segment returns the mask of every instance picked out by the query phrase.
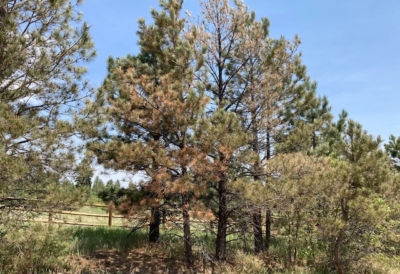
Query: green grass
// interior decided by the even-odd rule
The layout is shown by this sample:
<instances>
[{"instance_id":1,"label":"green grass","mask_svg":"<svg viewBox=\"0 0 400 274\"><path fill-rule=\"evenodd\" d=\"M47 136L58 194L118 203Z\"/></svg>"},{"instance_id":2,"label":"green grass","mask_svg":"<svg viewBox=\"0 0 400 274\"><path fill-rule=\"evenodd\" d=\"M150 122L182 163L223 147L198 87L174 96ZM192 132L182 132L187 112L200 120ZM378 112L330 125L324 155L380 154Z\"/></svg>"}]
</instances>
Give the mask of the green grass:
<instances>
[{"instance_id":1,"label":"green grass","mask_svg":"<svg viewBox=\"0 0 400 274\"><path fill-rule=\"evenodd\" d=\"M129 230L121 228L97 227L94 228L90 227L80 227L76 228L66 228L73 234L73 242L71 250L72 254L89 254L97 250L106 249L110 249L125 250L146 245L148 236L146 231L140 229L129 235Z\"/></svg>"},{"instance_id":2,"label":"green grass","mask_svg":"<svg viewBox=\"0 0 400 274\"><path fill-rule=\"evenodd\" d=\"M98 256L98 251L112 251L103 254L115 254L123 257L129 254L139 254L144 262L150 258L156 261L160 259L173 264L178 261L183 261L182 230L162 230L160 242L155 245L148 244L148 229L141 229L129 236L129 230L121 228L97 227L50 226L37 224L32 227L28 238L25 230L17 231L15 237L21 247L17 246L19 251L23 247L25 257L18 258L15 264L27 263L22 270L35 270L39 273L55 273L54 271L67 270L75 265L61 266L56 255L65 256L91 258ZM229 236L228 252L229 264L217 264L216 273L254 273L283 274L324 274L333 273L322 267L319 269L305 266L301 263L295 266L289 266L284 261L287 251L287 243L284 238L275 237L271 243L269 255L254 256L251 249L253 241L251 234L241 237L236 234ZM209 267L213 265L203 257L206 253L211 259L215 251L215 236L209 232L195 231L193 235L193 250L197 264ZM387 267L387 272L364 272L367 273L399 273L390 271L396 267L393 262L389 263L383 259L375 264L377 269ZM106 273L104 272L71 272L75 273ZM389 264L393 264L393 268L388 268ZM135 253L135 249L140 250L139 253ZM8 271L2 273L13 273ZM124 259L120 261L125 263Z\"/></svg>"},{"instance_id":3,"label":"green grass","mask_svg":"<svg viewBox=\"0 0 400 274\"><path fill-rule=\"evenodd\" d=\"M108 214L108 209L105 207L101 207L87 206L83 206L77 210L78 212L94 214Z\"/></svg>"}]
</instances>

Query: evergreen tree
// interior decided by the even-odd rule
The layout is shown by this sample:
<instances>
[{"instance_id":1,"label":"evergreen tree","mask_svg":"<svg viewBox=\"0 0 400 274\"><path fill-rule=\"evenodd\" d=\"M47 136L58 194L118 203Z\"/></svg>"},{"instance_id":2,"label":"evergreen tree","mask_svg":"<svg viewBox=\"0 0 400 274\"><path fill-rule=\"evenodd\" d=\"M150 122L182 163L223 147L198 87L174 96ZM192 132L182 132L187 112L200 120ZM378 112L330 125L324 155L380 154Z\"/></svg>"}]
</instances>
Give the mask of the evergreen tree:
<instances>
[{"instance_id":1,"label":"evergreen tree","mask_svg":"<svg viewBox=\"0 0 400 274\"><path fill-rule=\"evenodd\" d=\"M200 27L204 32L200 46L205 48L205 72L199 77L204 82L213 105L210 112L221 110L235 113L241 122L241 133L231 131L230 136L246 133L248 141L237 146L233 158L226 161L227 165L226 170L230 170L231 177L226 177L226 181L213 182L219 196L218 209L217 259L225 260L226 232L226 221L230 212L235 212L226 202L225 196L233 196L228 182L244 180L249 176L261 183L267 179L261 172L262 168L272 156L275 149L274 145L287 127L288 116L298 116L301 110L307 108L314 92L307 89L308 79L305 68L301 63L297 49L300 42L297 37L292 43L284 39L272 39L268 37L268 21L265 17L259 21L255 20L255 13L249 11L242 1L234 1L235 7L230 7L229 1L219 0L202 1L204 19ZM253 217L255 249L258 253L264 246L262 237L261 220L261 204L254 207ZM253 156L249 157L246 149L252 151ZM265 242L269 243L269 232ZM267 221L267 231L271 230ZM267 209L267 219L270 213Z\"/></svg>"},{"instance_id":2,"label":"evergreen tree","mask_svg":"<svg viewBox=\"0 0 400 274\"><path fill-rule=\"evenodd\" d=\"M109 179L106 183L105 188L108 190L114 189L114 183L112 179Z\"/></svg>"},{"instance_id":3,"label":"evergreen tree","mask_svg":"<svg viewBox=\"0 0 400 274\"><path fill-rule=\"evenodd\" d=\"M306 107L301 106L302 111L298 111L298 115L290 115L287 118L289 127L288 130L282 132L279 138L280 140L276 147L277 151L281 153L286 153L302 151L307 151L311 153L316 153L316 150L320 150L319 146L325 145L325 139L332 125L332 119L331 108L326 97L316 97L315 93L316 84L313 83L310 90L312 91Z\"/></svg>"},{"instance_id":4,"label":"evergreen tree","mask_svg":"<svg viewBox=\"0 0 400 274\"><path fill-rule=\"evenodd\" d=\"M0 1L0 8L0 181L0 196L10 196L49 199L55 204L68 201L57 198L56 192L49 194L50 189L57 189L60 180L73 173L75 162L75 155L71 137L80 133L85 128L78 125L76 109L80 109L84 97L89 93L88 84L83 78L86 70L81 64L94 58L93 44L88 32L89 28L86 24L80 25L81 16L75 11L80 2L64 0L58 1L27 0L25 1Z\"/></svg>"},{"instance_id":5,"label":"evergreen tree","mask_svg":"<svg viewBox=\"0 0 400 274\"><path fill-rule=\"evenodd\" d=\"M330 192L326 193L327 208L332 210L326 219L322 220L321 229L325 233L330 236L332 255L338 273L344 273L349 267L349 260L356 261L360 259L368 253L368 247L376 240L381 238L379 227L385 224L390 212L389 207L390 201L386 193L388 189L394 190L393 178L388 159L384 152L379 147L381 142L380 138L374 138L363 130L360 124L348 119L342 135L342 141L335 154L339 156L333 162L333 173L330 177Z\"/></svg>"},{"instance_id":6,"label":"evergreen tree","mask_svg":"<svg viewBox=\"0 0 400 274\"><path fill-rule=\"evenodd\" d=\"M85 129L78 117L84 102L84 98L90 95L91 91L84 77L86 71L84 63L93 59L95 54L87 25L81 22L81 15L76 12L81 1L65 0L56 1L52 0L0 0L0 196L2 200L0 208L0 254L2 271L7 272L7 263L15 266L14 258L21 255L41 258L42 254L31 254L33 241L45 243L41 250L50 248L47 244L55 241L32 239L30 231L26 229L27 223L23 221L32 216L35 210L61 209L83 201L82 192L66 183L67 179L73 177L76 166L77 151L71 137L79 135ZM25 238L24 242L14 238L13 232L21 229ZM14 207L23 208L28 211L23 214L17 214L8 212ZM7 197L14 197L19 200L7 200ZM25 272L35 271L29 267ZM23 272L17 270L9 272ZM10 254L9 257L2 254Z\"/></svg>"},{"instance_id":7,"label":"evergreen tree","mask_svg":"<svg viewBox=\"0 0 400 274\"><path fill-rule=\"evenodd\" d=\"M121 189L121 185L119 180L116 180L114 184L114 187L117 191Z\"/></svg>"},{"instance_id":8,"label":"evergreen tree","mask_svg":"<svg viewBox=\"0 0 400 274\"><path fill-rule=\"evenodd\" d=\"M86 187L89 189L91 188L92 184L93 169L92 168L90 165L90 163L85 159L77 166L76 173L76 186L81 187Z\"/></svg>"},{"instance_id":9,"label":"evergreen tree","mask_svg":"<svg viewBox=\"0 0 400 274\"><path fill-rule=\"evenodd\" d=\"M206 69L201 77L211 99L211 112L221 118L217 120L221 124L214 124L223 132L230 135L232 141L230 144L215 142L216 148L210 156L221 165L217 170L221 172L214 181L209 180L209 186L217 195L217 210L218 226L216 244L216 258L222 261L226 259L226 244L228 220L232 211L228 206L232 201L231 183L238 177L237 171L231 168L238 163L240 148L244 148L247 143L247 139L241 128L239 116L235 114L240 108L245 92L245 84L237 86L234 79L245 71L246 66L259 50L260 41L267 33L268 21L256 22L254 14L249 12L246 6L241 2L235 0L235 7L229 6L229 1L217 0L201 1L204 18L200 27L203 31L200 47L205 47L205 65ZM233 127L226 127L226 125L233 125Z\"/></svg>"},{"instance_id":10,"label":"evergreen tree","mask_svg":"<svg viewBox=\"0 0 400 274\"><path fill-rule=\"evenodd\" d=\"M262 41L259 52L251 59L246 71L237 78L238 83L245 83L246 89L238 112L241 116L244 131L250 135L249 149L253 151L253 159L250 163L251 169L244 168L244 176L252 175L254 181L264 184L268 181L268 176L261 171L278 150L278 146L282 143L282 135L289 130L288 115L293 118L309 108L314 91L309 89L309 80L306 75L305 66L300 63L300 55L296 52L300 42L297 37L292 43L282 38L278 40L265 37ZM254 207L253 218L255 251L259 252L264 249L268 250L270 241L271 221L271 213L268 204L259 204ZM261 207L266 208L266 232L265 245L263 242L261 224ZM249 164L245 162L244 166L248 168Z\"/></svg>"},{"instance_id":11,"label":"evergreen tree","mask_svg":"<svg viewBox=\"0 0 400 274\"><path fill-rule=\"evenodd\" d=\"M273 201L277 211L281 212L280 217L276 222L276 227L285 234L287 255L290 264L295 265L301 252L311 252L322 247L327 249L327 268L334 266L339 273L356 272L361 264L374 256L384 253L387 247L381 249L385 242L390 247L397 241L389 241L387 235L393 235L394 231L392 218L398 214L397 198L398 192L395 174L390 166L390 162L385 154L379 147L380 138L374 138L366 133L359 124L349 119L345 118L347 114L343 112L339 121L329 130L338 142L335 146L331 146L328 158L323 154L288 153L279 155L270 160L266 173L275 175L269 178L269 184L262 188L252 185L244 192L249 199L253 199L255 203L262 203L263 199L269 201Z\"/></svg>"},{"instance_id":12,"label":"evergreen tree","mask_svg":"<svg viewBox=\"0 0 400 274\"><path fill-rule=\"evenodd\" d=\"M185 30L185 19L180 18L182 1L170 0L160 1L161 11L151 10L154 25L147 25L144 20L139 20L139 44L142 50L139 55L109 61L109 75L102 88L108 97L110 118L119 135L112 138L104 145L92 143L92 148L107 167L135 172L143 171L149 179L144 185L150 195L144 201L151 209L150 230L149 237L151 241L157 241L159 236L160 210L166 197L173 195L177 200L182 211L186 263L191 266L193 261L189 211L192 198L198 195L202 188L201 164L208 161L206 155L202 153L196 141L196 133L207 102L202 87L194 82L195 73L201 64L201 59L194 46L197 34L195 29Z\"/></svg>"},{"instance_id":13,"label":"evergreen tree","mask_svg":"<svg viewBox=\"0 0 400 274\"><path fill-rule=\"evenodd\" d=\"M398 170L400 170L400 137L397 137L397 139L394 135L390 135L388 143L384 145L385 150L388 155L393 159L393 163L394 167Z\"/></svg>"},{"instance_id":14,"label":"evergreen tree","mask_svg":"<svg viewBox=\"0 0 400 274\"><path fill-rule=\"evenodd\" d=\"M98 196L98 194L105 190L105 186L103 181L97 176L96 176L93 183L92 188L92 193L97 196Z\"/></svg>"}]
</instances>

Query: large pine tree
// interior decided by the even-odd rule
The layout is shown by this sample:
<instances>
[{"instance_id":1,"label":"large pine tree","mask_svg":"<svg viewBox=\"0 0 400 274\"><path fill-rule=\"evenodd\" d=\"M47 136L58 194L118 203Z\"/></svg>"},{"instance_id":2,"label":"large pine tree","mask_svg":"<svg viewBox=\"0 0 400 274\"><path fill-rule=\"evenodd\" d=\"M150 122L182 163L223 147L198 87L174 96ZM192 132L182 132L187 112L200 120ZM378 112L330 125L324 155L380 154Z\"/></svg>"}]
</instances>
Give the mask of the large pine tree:
<instances>
[{"instance_id":1,"label":"large pine tree","mask_svg":"<svg viewBox=\"0 0 400 274\"><path fill-rule=\"evenodd\" d=\"M268 29L269 23L267 19L256 20L254 12L249 12L247 7L240 1L235 1L233 7L226 0L212 0L202 2L204 20L199 28L204 32L200 45L205 48L205 73L199 77L205 84L213 106L209 112L223 110L235 114L240 121L242 127L241 132L247 136L245 143L240 144L227 162L226 170L231 170L228 176L214 185L219 197L217 214L218 218L217 251L217 259L225 260L227 217L237 209L229 208L229 204L240 196L234 194L230 182L249 181L245 178L251 177L254 182L265 183L267 178L261 171L276 150L275 143L279 141L284 131L288 129L288 116L296 117L309 106L314 93L308 87L309 80L306 74L305 66L301 64L300 55L297 51L300 42L297 37L292 43L283 38L279 39L268 38ZM264 246L261 225L261 205L254 207L253 215L254 237L255 251L260 252ZM269 243L270 220L270 213L267 209L267 238L265 242ZM245 156L250 149L252 157ZM235 136L238 132L231 131L231 136Z\"/></svg>"},{"instance_id":2,"label":"large pine tree","mask_svg":"<svg viewBox=\"0 0 400 274\"><path fill-rule=\"evenodd\" d=\"M60 180L72 175L76 163L75 158L76 152L72 137L77 136L85 129L77 118L85 97L90 96L88 84L83 78L86 70L82 65L93 58L95 54L87 25L80 24L81 16L76 11L76 7L82 2L65 0L55 1L46 0L0 1L0 196L10 196L36 198L45 198L59 204L63 199L57 198L55 193L50 193L49 189L58 188Z\"/></svg>"},{"instance_id":3,"label":"large pine tree","mask_svg":"<svg viewBox=\"0 0 400 274\"><path fill-rule=\"evenodd\" d=\"M208 100L201 85L195 81L195 75L201 64L201 57L194 45L197 33L195 29L186 29L186 20L180 17L183 1L179 0L160 1L161 11L151 10L154 24L146 24L144 20L139 20L139 43L141 51L137 56L109 60L109 74L101 90L107 94L108 108L114 135L103 145L99 143L92 145L102 163L111 168L128 170L135 173L141 171L145 176L145 187L149 194L146 203L151 209L150 228L150 241L157 241L159 236L160 208L172 200L182 211L185 253L187 265L192 265L193 261L189 211L193 197L198 196L203 188L203 176L205 163L209 161L203 147L196 141L202 118Z\"/></svg>"}]
</instances>

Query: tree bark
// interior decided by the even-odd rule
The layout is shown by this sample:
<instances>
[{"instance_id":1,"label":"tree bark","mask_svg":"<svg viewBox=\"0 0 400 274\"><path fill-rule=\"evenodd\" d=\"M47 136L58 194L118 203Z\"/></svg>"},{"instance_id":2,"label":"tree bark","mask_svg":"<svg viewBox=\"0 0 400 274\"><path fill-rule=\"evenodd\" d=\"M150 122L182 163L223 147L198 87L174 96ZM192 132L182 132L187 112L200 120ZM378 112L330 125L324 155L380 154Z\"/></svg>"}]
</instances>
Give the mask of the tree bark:
<instances>
[{"instance_id":1,"label":"tree bark","mask_svg":"<svg viewBox=\"0 0 400 274\"><path fill-rule=\"evenodd\" d=\"M337 237L335 241L334 250L333 249L334 255L333 253L334 261L335 265L339 274L345 274L345 272L343 264L341 260L340 251L342 243L344 239L344 232L343 228L341 229L340 229ZM348 223L349 219L349 208L346 199L341 199L340 202L341 203L342 219L345 223Z\"/></svg>"},{"instance_id":2,"label":"tree bark","mask_svg":"<svg viewBox=\"0 0 400 274\"><path fill-rule=\"evenodd\" d=\"M265 251L268 251L270 247L271 237L271 213L270 209L267 208L266 213L266 229L265 246Z\"/></svg>"},{"instance_id":3,"label":"tree bark","mask_svg":"<svg viewBox=\"0 0 400 274\"><path fill-rule=\"evenodd\" d=\"M189 200L187 196L187 194L184 194L182 198L183 198L183 223L184 241L184 245L186 264L189 269L193 266L193 255L192 251L191 234L190 220L189 211Z\"/></svg>"},{"instance_id":4,"label":"tree bark","mask_svg":"<svg viewBox=\"0 0 400 274\"><path fill-rule=\"evenodd\" d=\"M255 182L260 181L260 170L261 170L259 157L260 157L259 141L258 136L259 130L257 122L257 115L255 106L255 99L253 94L251 97L252 103L252 107L251 112L252 118L252 147L253 151L257 156L257 160L255 161L253 170L254 174L253 178ZM263 246L262 221L262 215L261 208L256 206L252 216L253 220L253 228L254 248L254 252L257 254L263 251Z\"/></svg>"},{"instance_id":5,"label":"tree bark","mask_svg":"<svg viewBox=\"0 0 400 274\"><path fill-rule=\"evenodd\" d=\"M345 274L345 271L343 265L341 261L340 254L340 250L343 239L343 233L342 229L339 233L338 237L336 239L334 247L334 262L336 267L339 274Z\"/></svg>"},{"instance_id":6,"label":"tree bark","mask_svg":"<svg viewBox=\"0 0 400 274\"><path fill-rule=\"evenodd\" d=\"M226 179L222 179L224 180L219 181L218 185L219 203L218 208L219 206L218 217L218 226L216 244L216 259L219 261L226 261L226 247L227 225L227 219L228 215L227 208L227 183Z\"/></svg>"},{"instance_id":7,"label":"tree bark","mask_svg":"<svg viewBox=\"0 0 400 274\"><path fill-rule=\"evenodd\" d=\"M151 207L151 216L149 228L149 241L152 242L157 242L159 238L160 234L160 210L158 206L156 207Z\"/></svg>"},{"instance_id":8,"label":"tree bark","mask_svg":"<svg viewBox=\"0 0 400 274\"><path fill-rule=\"evenodd\" d=\"M266 221L265 228L266 232L265 243L265 251L268 251L270 247L271 239L271 225L272 221L271 216L271 212L269 208L267 208L266 213ZM266 140L266 160L268 161L271 157L271 139L268 127L267 129Z\"/></svg>"},{"instance_id":9,"label":"tree bark","mask_svg":"<svg viewBox=\"0 0 400 274\"><path fill-rule=\"evenodd\" d=\"M254 251L256 254L262 252L263 248L263 243L262 224L262 216L261 209L259 208L257 208L253 214L253 225L254 245Z\"/></svg>"}]
</instances>

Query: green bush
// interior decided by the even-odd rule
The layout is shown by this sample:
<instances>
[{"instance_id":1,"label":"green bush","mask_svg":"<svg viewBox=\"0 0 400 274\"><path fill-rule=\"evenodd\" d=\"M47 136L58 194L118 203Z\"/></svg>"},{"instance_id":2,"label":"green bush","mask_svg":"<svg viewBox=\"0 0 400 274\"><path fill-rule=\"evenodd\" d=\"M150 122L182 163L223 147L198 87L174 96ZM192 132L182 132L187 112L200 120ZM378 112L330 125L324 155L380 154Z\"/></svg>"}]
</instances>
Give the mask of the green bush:
<instances>
[{"instance_id":1,"label":"green bush","mask_svg":"<svg viewBox=\"0 0 400 274\"><path fill-rule=\"evenodd\" d=\"M63 258L68 252L69 243L72 237L58 228L50 226L48 227L38 224L34 225L28 225L23 228L15 230L9 229L1 238L2 243L0 246L0 273L46 273L57 270L63 267L64 263Z\"/></svg>"}]
</instances>

